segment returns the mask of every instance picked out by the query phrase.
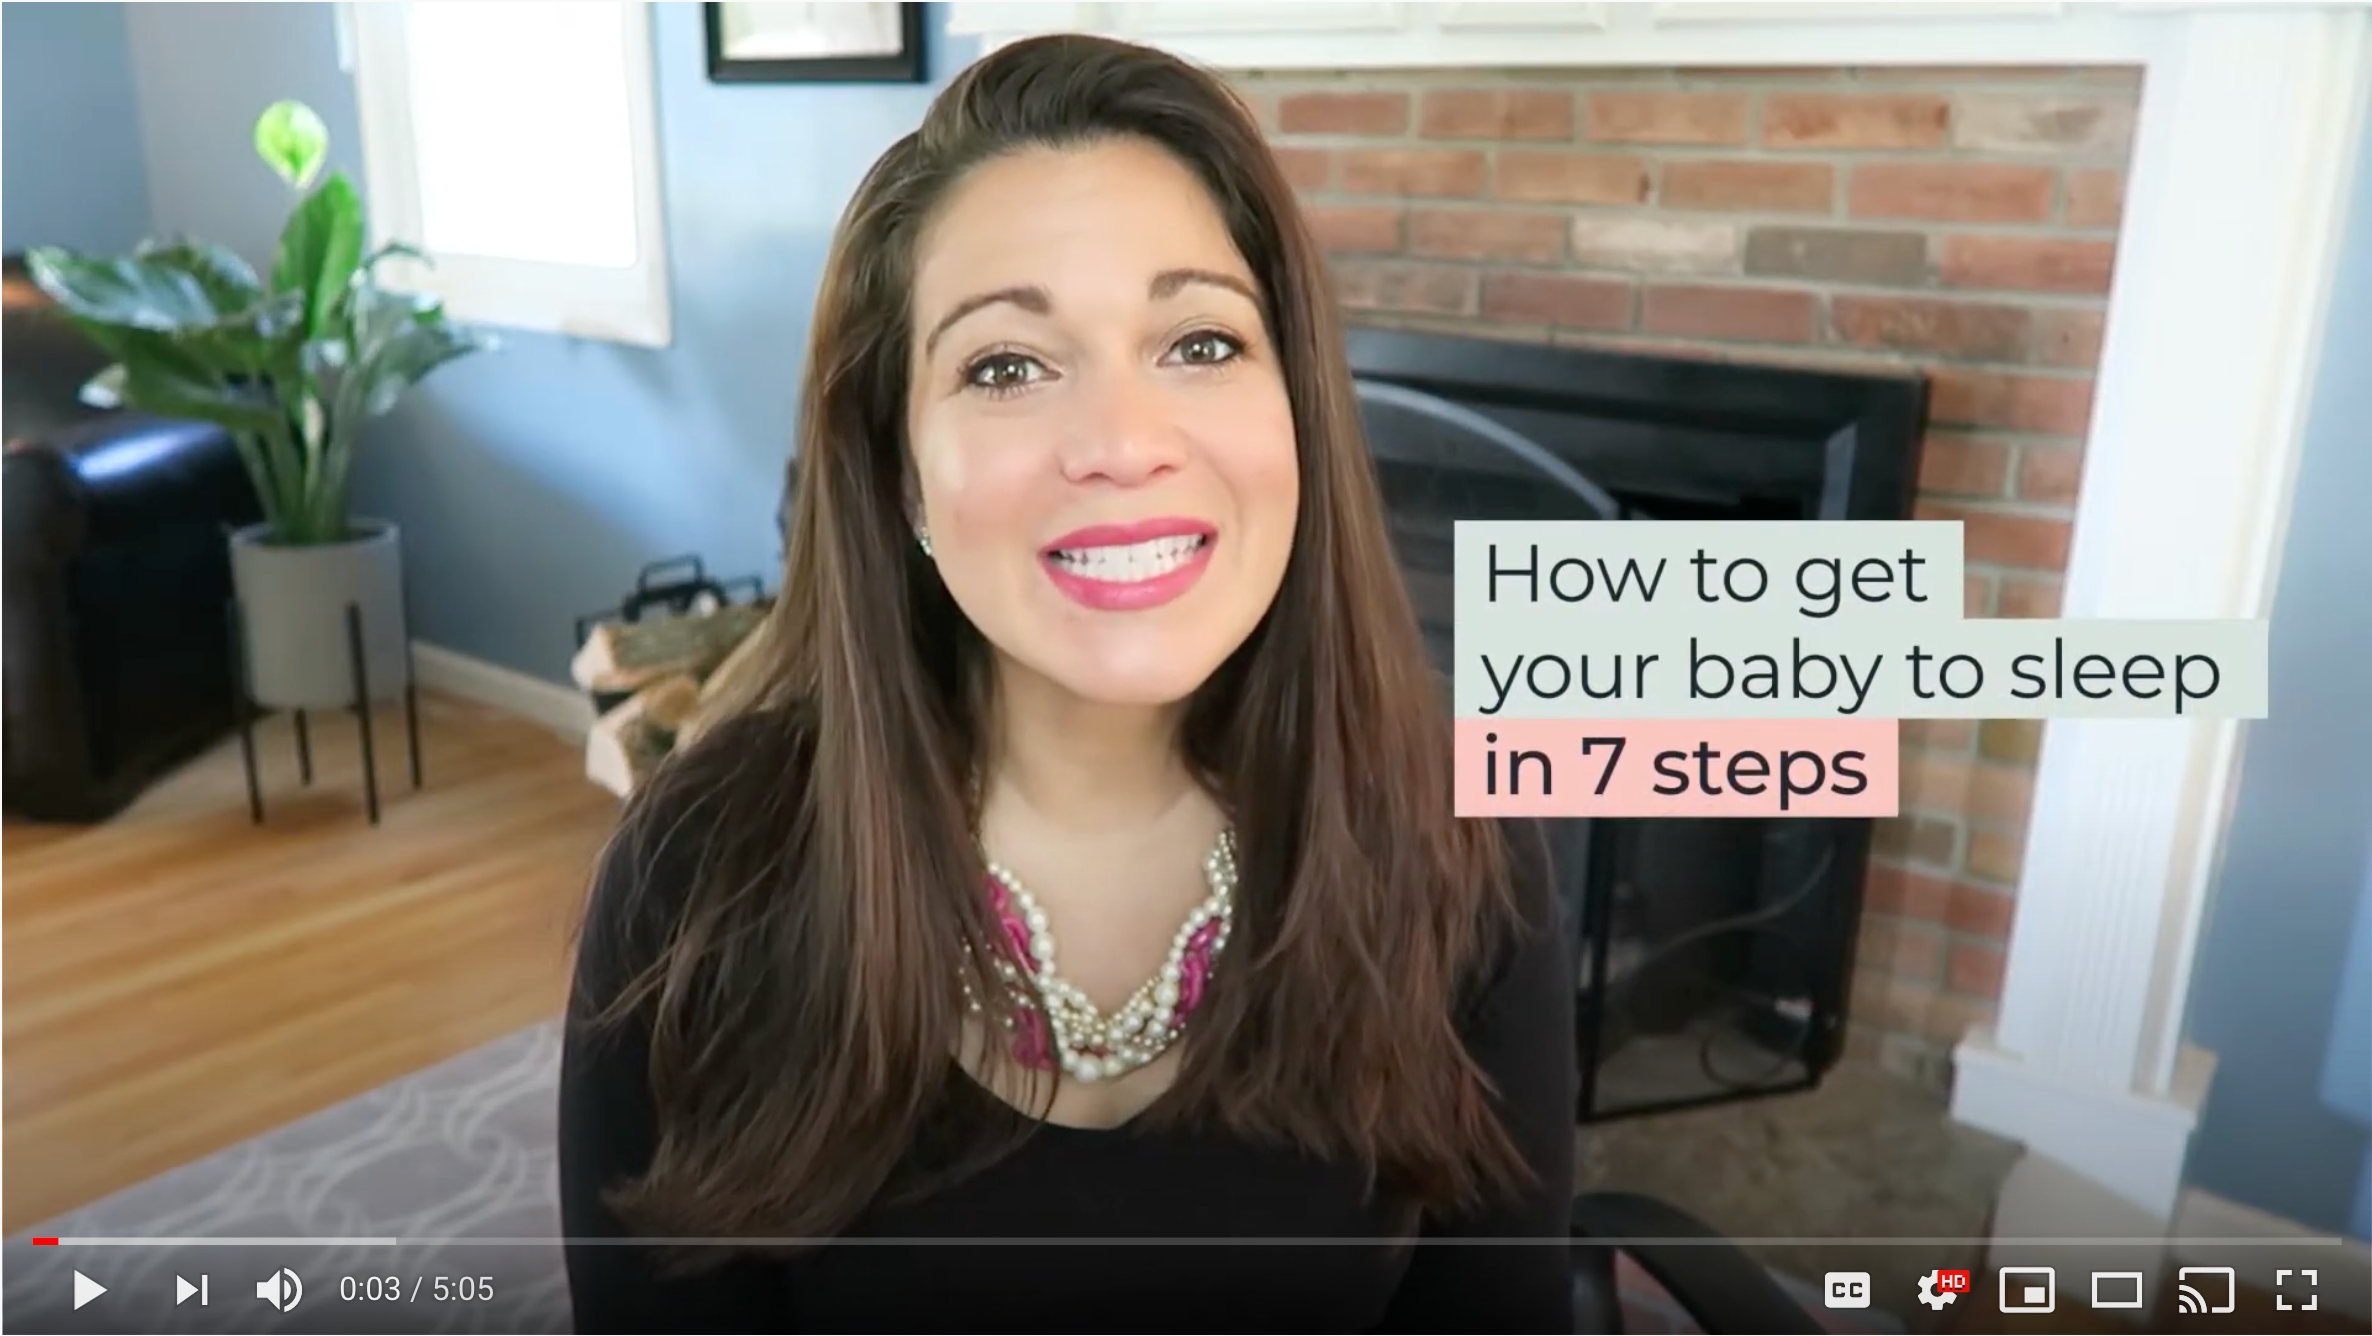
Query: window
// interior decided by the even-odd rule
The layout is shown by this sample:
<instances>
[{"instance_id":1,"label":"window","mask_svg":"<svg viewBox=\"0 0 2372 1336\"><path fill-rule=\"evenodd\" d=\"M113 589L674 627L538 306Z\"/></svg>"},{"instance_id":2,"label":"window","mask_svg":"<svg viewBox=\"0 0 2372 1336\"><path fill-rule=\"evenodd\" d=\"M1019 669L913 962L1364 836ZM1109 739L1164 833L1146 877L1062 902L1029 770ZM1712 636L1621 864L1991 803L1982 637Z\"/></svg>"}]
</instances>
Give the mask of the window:
<instances>
[{"instance_id":1,"label":"window","mask_svg":"<svg viewBox=\"0 0 2372 1336\"><path fill-rule=\"evenodd\" d=\"M429 266L395 259L382 272L390 282L439 295L457 321L665 347L671 336L654 107L650 4L528 2L496 5L407 3L344 6L362 125L365 194L374 242L403 241L430 256Z\"/></svg>"}]
</instances>

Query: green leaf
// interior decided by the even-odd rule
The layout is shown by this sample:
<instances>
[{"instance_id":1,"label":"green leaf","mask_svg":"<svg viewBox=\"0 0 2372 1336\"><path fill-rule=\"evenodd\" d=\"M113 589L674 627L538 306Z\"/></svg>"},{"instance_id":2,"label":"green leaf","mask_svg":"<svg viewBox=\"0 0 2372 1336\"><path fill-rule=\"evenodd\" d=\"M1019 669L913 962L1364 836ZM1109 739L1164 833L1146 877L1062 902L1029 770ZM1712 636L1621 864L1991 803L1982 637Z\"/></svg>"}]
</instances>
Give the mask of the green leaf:
<instances>
[{"instance_id":1,"label":"green leaf","mask_svg":"<svg viewBox=\"0 0 2372 1336\"><path fill-rule=\"evenodd\" d=\"M160 260L139 258L93 259L55 248L37 247L27 253L27 268L35 283L72 317L95 324L168 332L214 325L224 316L202 281L184 268Z\"/></svg>"},{"instance_id":2,"label":"green leaf","mask_svg":"<svg viewBox=\"0 0 2372 1336\"><path fill-rule=\"evenodd\" d=\"M118 362L105 368L91 378L81 387L78 396L86 405L103 410L115 410L127 407L125 392L127 369L123 363Z\"/></svg>"},{"instance_id":3,"label":"green leaf","mask_svg":"<svg viewBox=\"0 0 2372 1336\"><path fill-rule=\"evenodd\" d=\"M279 408L270 395L257 388L222 385L182 376L160 365L130 362L120 380L121 396L124 405L162 417L212 421L234 432L267 430L279 420Z\"/></svg>"},{"instance_id":4,"label":"green leaf","mask_svg":"<svg viewBox=\"0 0 2372 1336\"><path fill-rule=\"evenodd\" d=\"M276 291L305 293L307 330L322 333L334 320L346 297L348 285L361 263L364 240L363 208L352 184L342 173L334 174L292 213L282 231L270 286Z\"/></svg>"},{"instance_id":5,"label":"green leaf","mask_svg":"<svg viewBox=\"0 0 2372 1336\"><path fill-rule=\"evenodd\" d=\"M365 416L380 416L391 409L407 389L447 362L494 346L490 337L446 323L441 304L433 295L400 293L368 287L357 290L353 314L353 365L348 374L359 378L353 404Z\"/></svg>"},{"instance_id":6,"label":"green leaf","mask_svg":"<svg viewBox=\"0 0 2372 1336\"><path fill-rule=\"evenodd\" d=\"M259 157L295 190L308 189L326 161L329 137L326 125L310 107L300 101L282 100L266 108L254 126L254 144Z\"/></svg>"},{"instance_id":7,"label":"green leaf","mask_svg":"<svg viewBox=\"0 0 2372 1336\"><path fill-rule=\"evenodd\" d=\"M184 240L143 242L134 252L135 259L184 273L195 281L217 311L241 311L256 305L266 296L262 281L245 259L225 246Z\"/></svg>"}]
</instances>

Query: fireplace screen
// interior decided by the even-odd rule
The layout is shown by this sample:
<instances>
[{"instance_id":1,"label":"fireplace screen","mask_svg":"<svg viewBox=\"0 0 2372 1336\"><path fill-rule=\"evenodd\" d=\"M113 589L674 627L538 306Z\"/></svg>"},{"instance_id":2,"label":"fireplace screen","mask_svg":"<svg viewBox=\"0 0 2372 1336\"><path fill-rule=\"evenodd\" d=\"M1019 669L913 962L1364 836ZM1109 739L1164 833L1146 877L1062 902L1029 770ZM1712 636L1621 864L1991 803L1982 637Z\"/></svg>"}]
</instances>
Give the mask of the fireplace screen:
<instances>
[{"instance_id":1,"label":"fireplace screen","mask_svg":"<svg viewBox=\"0 0 2372 1336\"><path fill-rule=\"evenodd\" d=\"M1918 382L1731 366L1362 329L1350 341L1362 416L1385 496L1393 539L1446 690L1451 661L1453 525L1460 519L1653 522L1659 519L1907 518L1925 397ZM1801 1089L1817 1081L1840 1054L1869 838L1867 820L1682 818L1548 821L1577 961L1581 1121Z\"/></svg>"}]
</instances>

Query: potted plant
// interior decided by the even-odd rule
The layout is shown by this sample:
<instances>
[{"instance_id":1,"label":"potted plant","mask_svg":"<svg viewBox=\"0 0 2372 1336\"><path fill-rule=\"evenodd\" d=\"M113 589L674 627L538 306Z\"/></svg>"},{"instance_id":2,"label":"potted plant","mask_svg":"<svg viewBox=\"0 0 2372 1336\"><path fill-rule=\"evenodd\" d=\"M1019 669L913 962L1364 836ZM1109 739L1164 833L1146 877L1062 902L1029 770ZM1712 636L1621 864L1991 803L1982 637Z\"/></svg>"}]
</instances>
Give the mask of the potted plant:
<instances>
[{"instance_id":1,"label":"potted plant","mask_svg":"<svg viewBox=\"0 0 2372 1336\"><path fill-rule=\"evenodd\" d=\"M325 124L303 103L284 100L264 110L253 129L256 152L297 196L266 275L226 247L187 240L146 241L126 257L92 257L50 247L28 251L28 271L114 363L83 387L88 403L219 424L231 434L261 503L264 520L229 538L250 694L266 709L356 705L353 620L358 620L369 695L380 696L409 684L401 555L396 525L350 514L351 467L364 431L416 382L447 362L494 345L490 337L450 323L435 298L381 287L374 270L389 255L423 256L398 242L366 255L363 209L355 188L342 172L319 181L330 147Z\"/></svg>"}]
</instances>

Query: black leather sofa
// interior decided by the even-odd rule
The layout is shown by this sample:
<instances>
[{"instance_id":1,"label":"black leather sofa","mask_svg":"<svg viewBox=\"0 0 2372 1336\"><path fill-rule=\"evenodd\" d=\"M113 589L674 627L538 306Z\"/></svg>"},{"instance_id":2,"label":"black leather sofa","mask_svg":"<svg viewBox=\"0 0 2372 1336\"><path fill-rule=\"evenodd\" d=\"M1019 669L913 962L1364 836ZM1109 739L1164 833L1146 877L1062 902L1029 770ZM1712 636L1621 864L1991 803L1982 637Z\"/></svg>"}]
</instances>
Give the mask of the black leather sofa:
<instances>
[{"instance_id":1,"label":"black leather sofa","mask_svg":"<svg viewBox=\"0 0 2372 1336\"><path fill-rule=\"evenodd\" d=\"M214 426L90 408L79 401L80 387L108 361L32 282L18 255L0 262L5 325L0 331L0 426L5 432L4 478L0 478L0 583L4 583L4 785L0 790L9 814L42 821L97 822L121 810L163 774L229 734L235 723L227 607L231 590L226 531L261 517L229 434Z\"/></svg>"}]
</instances>

